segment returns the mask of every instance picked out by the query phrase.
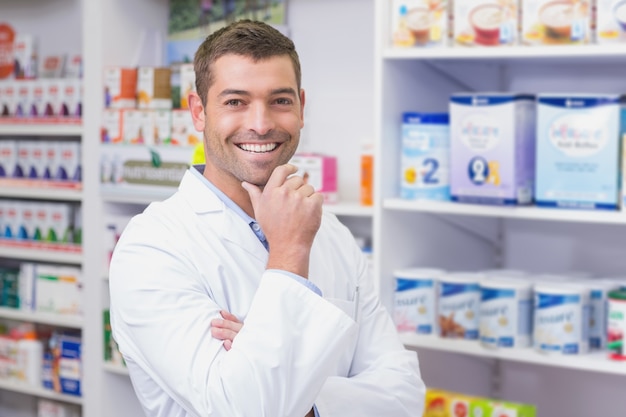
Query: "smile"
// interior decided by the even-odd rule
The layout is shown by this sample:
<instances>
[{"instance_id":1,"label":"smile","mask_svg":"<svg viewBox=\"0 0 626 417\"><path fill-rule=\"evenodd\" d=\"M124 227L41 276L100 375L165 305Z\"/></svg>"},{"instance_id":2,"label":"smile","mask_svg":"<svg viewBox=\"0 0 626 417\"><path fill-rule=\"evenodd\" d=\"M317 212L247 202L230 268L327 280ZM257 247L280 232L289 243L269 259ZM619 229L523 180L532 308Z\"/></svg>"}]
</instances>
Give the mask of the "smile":
<instances>
[{"instance_id":1,"label":"smile","mask_svg":"<svg viewBox=\"0 0 626 417\"><path fill-rule=\"evenodd\" d=\"M265 144L241 144L237 145L239 148L245 151L257 153L264 153L273 151L278 145L277 143L269 143Z\"/></svg>"}]
</instances>

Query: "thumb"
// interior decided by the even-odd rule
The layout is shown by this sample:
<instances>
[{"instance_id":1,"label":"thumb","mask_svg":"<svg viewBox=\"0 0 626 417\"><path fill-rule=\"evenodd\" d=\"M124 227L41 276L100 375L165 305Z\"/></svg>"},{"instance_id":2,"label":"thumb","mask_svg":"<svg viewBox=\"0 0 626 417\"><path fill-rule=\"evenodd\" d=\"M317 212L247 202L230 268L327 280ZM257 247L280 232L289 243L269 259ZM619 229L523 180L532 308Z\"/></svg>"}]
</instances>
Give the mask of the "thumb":
<instances>
[{"instance_id":1,"label":"thumb","mask_svg":"<svg viewBox=\"0 0 626 417\"><path fill-rule=\"evenodd\" d=\"M256 209L257 204L258 200L260 197L261 193L261 189L257 186L248 182L244 181L243 183L242 181L242 186L248 193L250 197L253 208L254 209Z\"/></svg>"}]
</instances>

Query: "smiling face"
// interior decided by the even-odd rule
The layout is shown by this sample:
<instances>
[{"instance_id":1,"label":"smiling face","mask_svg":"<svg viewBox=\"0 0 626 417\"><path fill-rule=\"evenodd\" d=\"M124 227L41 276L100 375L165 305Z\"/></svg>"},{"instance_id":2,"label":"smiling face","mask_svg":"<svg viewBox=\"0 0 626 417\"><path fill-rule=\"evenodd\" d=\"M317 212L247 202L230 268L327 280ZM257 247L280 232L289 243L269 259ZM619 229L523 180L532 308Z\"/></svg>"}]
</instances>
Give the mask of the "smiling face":
<instances>
[{"instance_id":1,"label":"smiling face","mask_svg":"<svg viewBox=\"0 0 626 417\"><path fill-rule=\"evenodd\" d=\"M208 88L205 107L198 96L190 97L190 108L196 129L203 131L206 160L205 176L239 205L244 205L241 199L247 200L247 192L240 186L243 180L263 187L275 167L288 162L296 151L303 122L304 92L299 90L292 61L288 56L283 55L257 60L242 55L228 54L217 59L211 66L212 82Z\"/></svg>"}]
</instances>

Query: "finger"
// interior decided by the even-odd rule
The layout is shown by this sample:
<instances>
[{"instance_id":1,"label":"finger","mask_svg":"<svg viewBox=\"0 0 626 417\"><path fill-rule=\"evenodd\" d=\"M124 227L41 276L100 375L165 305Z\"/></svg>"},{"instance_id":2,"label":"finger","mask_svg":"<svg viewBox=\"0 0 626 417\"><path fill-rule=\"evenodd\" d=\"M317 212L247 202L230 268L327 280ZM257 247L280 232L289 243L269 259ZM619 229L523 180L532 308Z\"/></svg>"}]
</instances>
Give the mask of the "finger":
<instances>
[{"instance_id":1,"label":"finger","mask_svg":"<svg viewBox=\"0 0 626 417\"><path fill-rule=\"evenodd\" d=\"M213 327L211 329L211 335L215 338L221 340L233 340L237 334L238 333L229 329Z\"/></svg>"},{"instance_id":2,"label":"finger","mask_svg":"<svg viewBox=\"0 0 626 417\"><path fill-rule=\"evenodd\" d=\"M296 191L305 197L313 196L311 195L315 194L315 190L314 187L308 184L304 184L298 189Z\"/></svg>"},{"instance_id":3,"label":"finger","mask_svg":"<svg viewBox=\"0 0 626 417\"><path fill-rule=\"evenodd\" d=\"M290 175L294 174L299 170L296 166L289 164L285 164L279 166L275 168L267 182L266 188L278 187L282 185Z\"/></svg>"},{"instance_id":4,"label":"finger","mask_svg":"<svg viewBox=\"0 0 626 417\"><path fill-rule=\"evenodd\" d=\"M230 340L226 340L222 343L227 352L228 351L232 348L232 343L234 343Z\"/></svg>"},{"instance_id":5,"label":"finger","mask_svg":"<svg viewBox=\"0 0 626 417\"><path fill-rule=\"evenodd\" d=\"M230 330L235 332L239 332L242 328L243 324L238 321L225 320L219 319L214 319L211 324L213 328L224 329Z\"/></svg>"},{"instance_id":6,"label":"finger","mask_svg":"<svg viewBox=\"0 0 626 417\"><path fill-rule=\"evenodd\" d=\"M221 316L226 320L234 321L235 322L240 323L239 319L234 315L228 312L228 311L223 310L221 311L220 312Z\"/></svg>"},{"instance_id":7,"label":"finger","mask_svg":"<svg viewBox=\"0 0 626 417\"><path fill-rule=\"evenodd\" d=\"M300 188L304 185L306 184L303 178L299 176L293 175L286 179L284 184L291 189L296 190Z\"/></svg>"},{"instance_id":8,"label":"finger","mask_svg":"<svg viewBox=\"0 0 626 417\"><path fill-rule=\"evenodd\" d=\"M244 181L243 183L242 181L242 186L248 193L250 197L253 208L254 209L256 209L257 203L261 195L261 189L257 186L253 184Z\"/></svg>"}]
</instances>

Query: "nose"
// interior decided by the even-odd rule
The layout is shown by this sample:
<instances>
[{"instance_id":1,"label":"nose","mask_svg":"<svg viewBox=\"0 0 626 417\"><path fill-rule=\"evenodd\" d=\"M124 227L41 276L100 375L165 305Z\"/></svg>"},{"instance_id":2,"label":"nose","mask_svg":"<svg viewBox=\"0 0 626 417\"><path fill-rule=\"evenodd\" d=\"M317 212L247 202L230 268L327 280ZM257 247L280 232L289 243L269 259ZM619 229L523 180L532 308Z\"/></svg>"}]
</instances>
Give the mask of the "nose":
<instances>
[{"instance_id":1,"label":"nose","mask_svg":"<svg viewBox=\"0 0 626 417\"><path fill-rule=\"evenodd\" d=\"M275 125L269 105L262 103L256 103L250 106L247 119L247 128L262 136L267 134L273 129Z\"/></svg>"}]
</instances>

